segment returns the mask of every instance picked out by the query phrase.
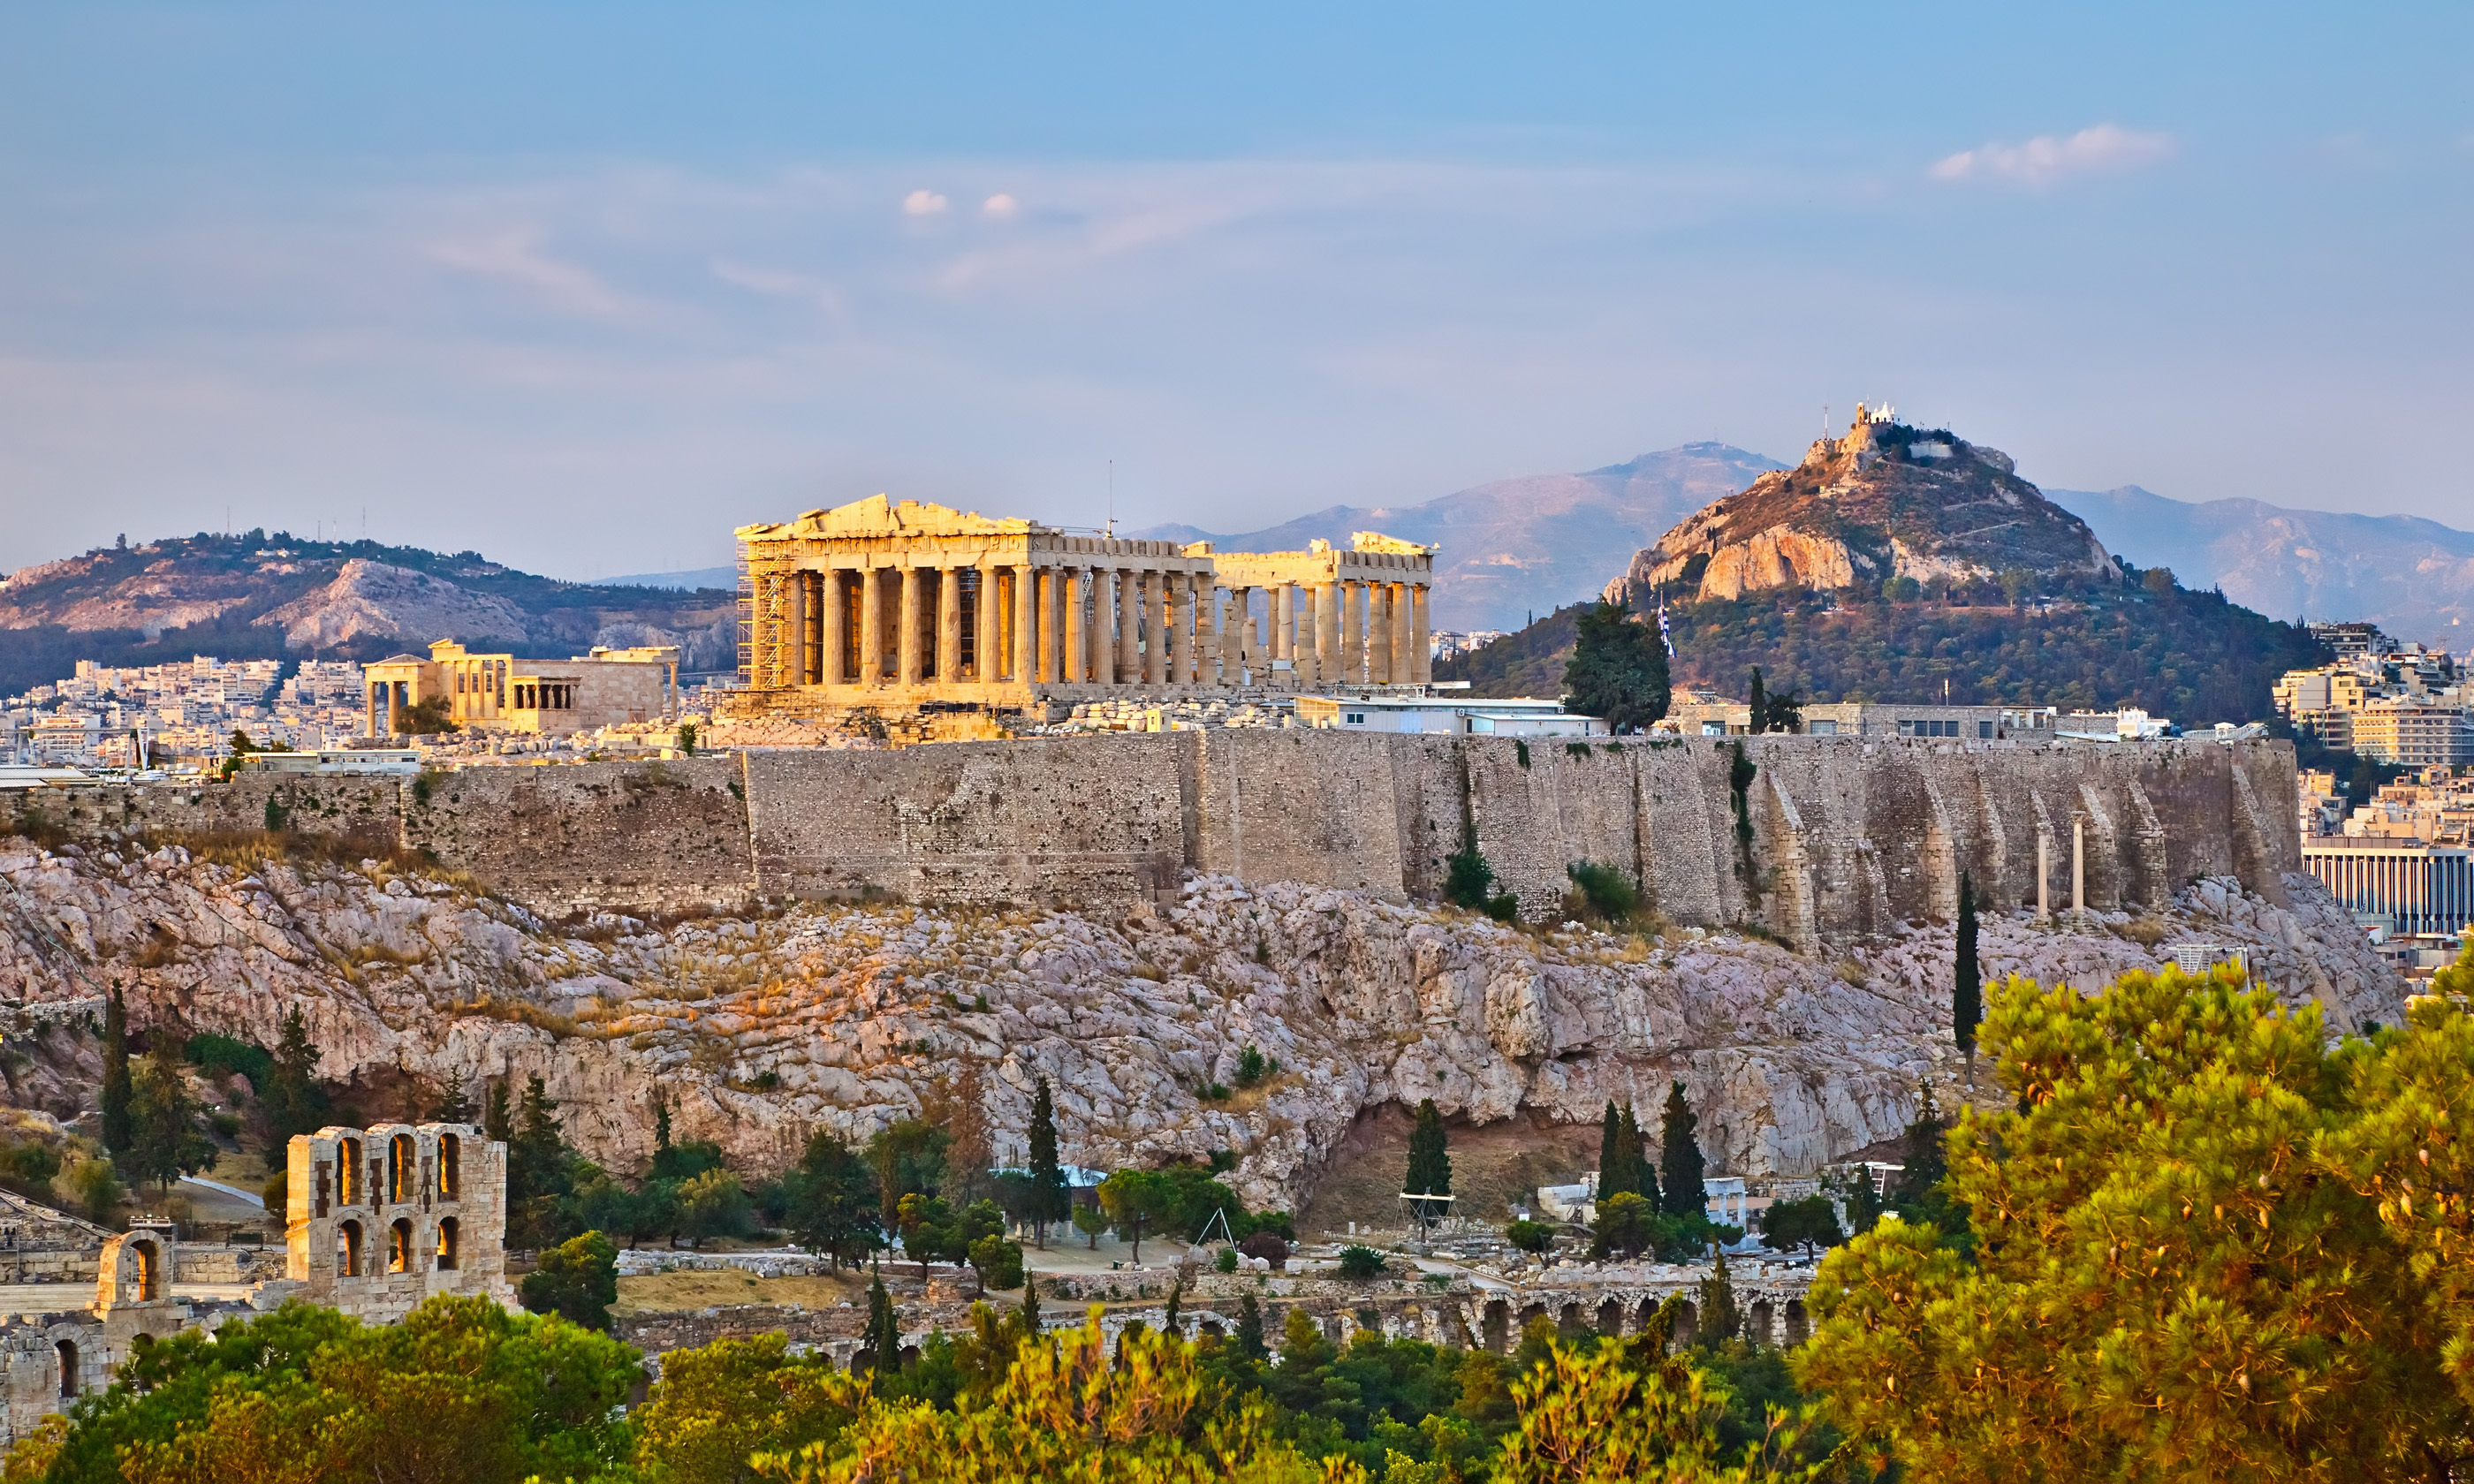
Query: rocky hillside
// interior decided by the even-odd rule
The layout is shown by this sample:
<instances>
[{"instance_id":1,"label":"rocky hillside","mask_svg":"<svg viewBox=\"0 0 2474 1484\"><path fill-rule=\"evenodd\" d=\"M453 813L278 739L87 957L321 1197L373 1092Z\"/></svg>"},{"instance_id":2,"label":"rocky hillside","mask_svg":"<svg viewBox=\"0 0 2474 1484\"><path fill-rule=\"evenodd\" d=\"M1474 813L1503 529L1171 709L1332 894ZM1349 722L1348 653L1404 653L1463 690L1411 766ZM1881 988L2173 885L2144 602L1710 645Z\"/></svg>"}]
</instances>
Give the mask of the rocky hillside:
<instances>
[{"instance_id":1,"label":"rocky hillside","mask_svg":"<svg viewBox=\"0 0 2474 1484\"><path fill-rule=\"evenodd\" d=\"M1892 578L1970 585L2016 569L2045 580L2110 581L2118 575L2115 563L2085 523L2018 477L2008 456L1941 432L1864 419L1860 418L1844 439L1816 441L1800 466L1769 473L1695 512L1634 557L1626 571L1606 587L1610 601L1655 593L1671 600L1730 599L1775 587L1826 590L1877 586Z\"/></svg>"},{"instance_id":2,"label":"rocky hillside","mask_svg":"<svg viewBox=\"0 0 2474 1484\"><path fill-rule=\"evenodd\" d=\"M2374 621L2394 637L2462 652L2474 639L2474 534L2408 515L2378 516L2289 509L2243 497L2188 503L2126 486L2101 492L2051 491L2050 497L2101 531L2115 552L2139 564L2170 567L2189 586L2220 588L2231 600L2268 615Z\"/></svg>"},{"instance_id":3,"label":"rocky hillside","mask_svg":"<svg viewBox=\"0 0 2474 1484\"><path fill-rule=\"evenodd\" d=\"M239 537L202 536L103 549L16 571L0 584L0 694L66 675L76 658L127 666L211 653L229 658L297 657L373 658L446 637L505 645L522 656L565 656L594 644L679 643L689 670L725 669L736 663L731 594L569 584L516 571L469 552L450 555L369 542L319 542L254 530Z\"/></svg>"},{"instance_id":4,"label":"rocky hillside","mask_svg":"<svg viewBox=\"0 0 2474 1484\"><path fill-rule=\"evenodd\" d=\"M1212 539L1224 550L1301 550L1316 537L1346 546L1350 532L1370 529L1439 547L1432 608L1435 628L1516 630L1548 608L1602 586L1627 553L1645 545L1689 512L1781 467L1773 461L1723 443L1698 442L1582 473L1527 476L1484 484L1419 504L1395 507L1335 506L1271 528L1222 536L1180 525L1141 533L1157 539Z\"/></svg>"},{"instance_id":5,"label":"rocky hillside","mask_svg":"<svg viewBox=\"0 0 2474 1484\"><path fill-rule=\"evenodd\" d=\"M51 851L0 839L10 909L0 917L0 992L44 1031L12 1036L11 1098L67 1121L95 1106L90 985L122 981L140 1030L216 1031L272 1045L289 1010L302 1007L328 1081L388 1110L450 1081L542 1075L584 1152L618 1169L647 1161L656 1091L675 1106L679 1137L715 1138L748 1165L779 1166L817 1125L860 1136L908 1112L967 1060L982 1065L994 1128L1023 1130L1035 1076L1055 1083L1066 1157L1088 1166L1235 1151L1235 1182L1252 1203L1296 1206L1363 1109L1432 1096L1450 1117L1492 1124L1526 1109L1558 1121L1593 1121L1610 1096L1654 1107L1671 1077L1686 1081L1719 1172L1804 1171L1898 1135L1927 1076L1949 1089L1959 1074L1948 1035L1950 931L1919 924L1824 963L1731 935L1516 931L1479 918L1314 888L1191 879L1175 904L1116 919L1067 912L953 912L885 906L813 909L662 924L607 916L567 930L421 868L237 854L220 862L130 840ZM2259 977L2292 1003L2318 1002L2341 1026L2398 1018L2400 987L2316 882L2292 876L2290 910L2202 879L2162 919L2104 918L2068 931L2003 918L1983 924L1986 970L2090 987L2194 940L2241 947ZM1251 1044L1279 1062L1264 1085L1206 1101Z\"/></svg>"}]
</instances>

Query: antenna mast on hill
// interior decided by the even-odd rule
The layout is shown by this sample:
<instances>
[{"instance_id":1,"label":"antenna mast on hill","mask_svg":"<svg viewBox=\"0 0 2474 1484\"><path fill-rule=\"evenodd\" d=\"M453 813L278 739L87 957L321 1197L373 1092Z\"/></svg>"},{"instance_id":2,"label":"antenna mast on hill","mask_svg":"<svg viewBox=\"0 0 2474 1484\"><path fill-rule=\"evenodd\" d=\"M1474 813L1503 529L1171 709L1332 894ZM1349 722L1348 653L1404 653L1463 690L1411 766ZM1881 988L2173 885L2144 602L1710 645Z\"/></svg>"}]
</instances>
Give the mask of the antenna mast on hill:
<instances>
[{"instance_id":1,"label":"antenna mast on hill","mask_svg":"<svg viewBox=\"0 0 2474 1484\"><path fill-rule=\"evenodd\" d=\"M1107 516L1104 534L1113 539L1113 458L1107 461Z\"/></svg>"}]
</instances>

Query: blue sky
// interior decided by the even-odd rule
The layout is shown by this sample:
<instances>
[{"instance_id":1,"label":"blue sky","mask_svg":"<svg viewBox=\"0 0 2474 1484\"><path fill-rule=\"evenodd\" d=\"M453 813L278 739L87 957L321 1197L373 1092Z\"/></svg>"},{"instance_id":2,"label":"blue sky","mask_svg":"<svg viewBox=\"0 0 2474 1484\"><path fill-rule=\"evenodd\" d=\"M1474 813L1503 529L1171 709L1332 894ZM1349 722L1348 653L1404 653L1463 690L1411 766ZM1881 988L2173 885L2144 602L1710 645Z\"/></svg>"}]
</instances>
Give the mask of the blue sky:
<instances>
[{"instance_id":1,"label":"blue sky","mask_svg":"<svg viewBox=\"0 0 2474 1484\"><path fill-rule=\"evenodd\" d=\"M0 568L111 540L235 523L466 547L565 577L721 562L731 525L880 491L1085 524L1104 518L1111 460L1119 518L1248 530L1329 503L1409 503L1498 476L1597 466L1698 438L1787 457L1864 397L2010 450L2039 483L2474 520L2466 426L2474 93L2462 83L2474 12L2458 8L1617 7L1073 7L74 5L20 0L0 24Z\"/></svg>"}]
</instances>

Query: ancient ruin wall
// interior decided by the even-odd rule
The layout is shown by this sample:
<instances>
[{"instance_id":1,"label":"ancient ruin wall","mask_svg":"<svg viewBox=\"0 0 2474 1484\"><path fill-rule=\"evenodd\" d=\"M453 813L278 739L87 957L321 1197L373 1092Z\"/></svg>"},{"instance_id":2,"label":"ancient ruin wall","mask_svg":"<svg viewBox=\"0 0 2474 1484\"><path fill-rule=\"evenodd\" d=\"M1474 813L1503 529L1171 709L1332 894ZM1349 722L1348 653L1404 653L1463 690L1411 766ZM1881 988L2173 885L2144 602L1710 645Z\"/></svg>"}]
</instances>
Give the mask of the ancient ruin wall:
<instances>
[{"instance_id":1,"label":"ancient ruin wall","mask_svg":"<svg viewBox=\"0 0 2474 1484\"><path fill-rule=\"evenodd\" d=\"M738 907L750 895L954 904L1104 905L1162 898L1188 870L1432 900L1467 831L1527 920L1559 913L1576 861L1617 866L1635 878L1648 906L1682 925L1755 924L1802 948L1953 915L1962 874L1990 909L2035 903L2041 841L2046 900L2057 911L2072 904L2074 838L2090 908L2155 908L2200 875L2231 875L2274 901L2300 862L2291 820L2293 756L2287 743L2155 742L2133 746L1798 737L1572 742L1282 730L1229 730L950 744L890 751L762 751L661 763L471 769L411 780L239 778L229 784L98 789L19 802L72 832L258 830L273 800L289 828L346 834L418 850L540 912ZM1737 745L1757 771L1741 802L1753 837L1739 842L1730 771Z\"/></svg>"}]
</instances>

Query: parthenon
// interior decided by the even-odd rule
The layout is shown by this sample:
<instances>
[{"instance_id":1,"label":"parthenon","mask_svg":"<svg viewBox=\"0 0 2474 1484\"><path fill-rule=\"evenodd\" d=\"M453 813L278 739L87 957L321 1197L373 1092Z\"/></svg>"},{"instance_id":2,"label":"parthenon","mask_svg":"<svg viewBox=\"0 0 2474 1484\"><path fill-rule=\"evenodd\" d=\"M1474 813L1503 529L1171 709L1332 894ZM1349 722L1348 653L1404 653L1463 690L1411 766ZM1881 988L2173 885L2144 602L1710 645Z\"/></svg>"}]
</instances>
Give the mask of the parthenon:
<instances>
[{"instance_id":1,"label":"parthenon","mask_svg":"<svg viewBox=\"0 0 2474 1484\"><path fill-rule=\"evenodd\" d=\"M1360 531L1345 551L1319 539L1305 552L1215 554L1210 544L1121 539L877 496L835 509L809 511L790 522L740 527L743 683L757 696L882 707L958 703L1007 707L1115 698L1426 683L1430 679L1427 606L1433 548Z\"/></svg>"}]
</instances>

